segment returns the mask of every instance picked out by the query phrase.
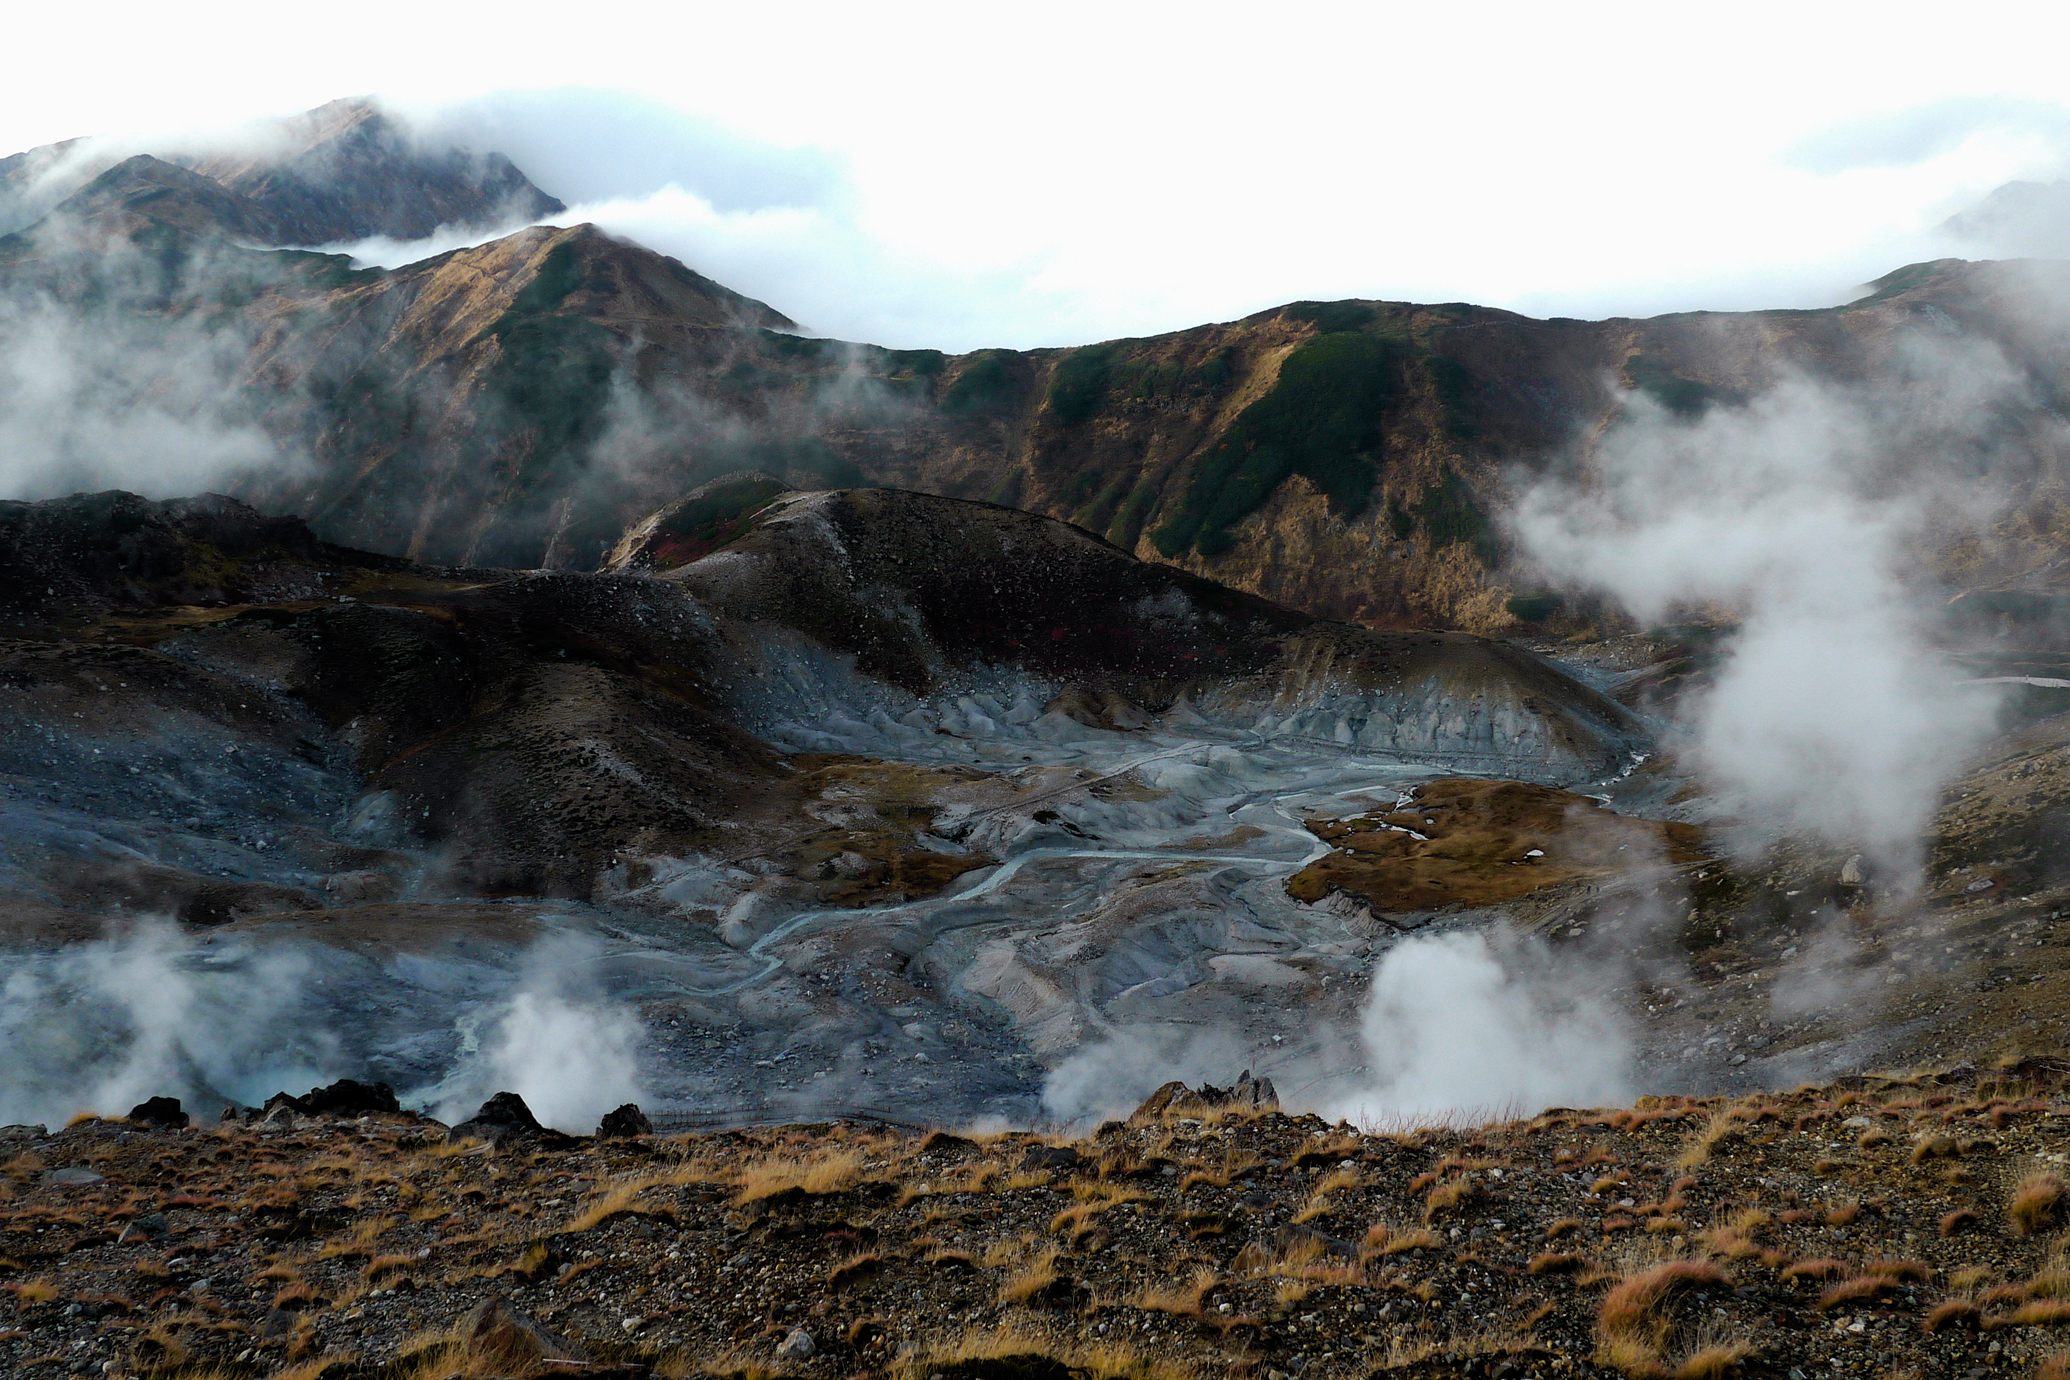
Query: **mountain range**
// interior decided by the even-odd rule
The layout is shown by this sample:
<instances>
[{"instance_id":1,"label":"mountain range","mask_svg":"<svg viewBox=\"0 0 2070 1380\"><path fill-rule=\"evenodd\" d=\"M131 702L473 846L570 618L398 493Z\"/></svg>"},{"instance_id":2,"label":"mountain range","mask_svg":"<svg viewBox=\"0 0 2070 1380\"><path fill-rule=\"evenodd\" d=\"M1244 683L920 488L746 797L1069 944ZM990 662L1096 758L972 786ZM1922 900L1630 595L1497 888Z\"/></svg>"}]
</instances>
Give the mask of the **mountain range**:
<instances>
[{"instance_id":1,"label":"mountain range","mask_svg":"<svg viewBox=\"0 0 2070 1380\"><path fill-rule=\"evenodd\" d=\"M369 101L323 106L243 150L113 154L62 144L0 161L0 223L32 221L0 241L0 284L47 293L86 317L120 315L125 328L201 321L228 358L240 405L272 441L275 459L228 475L222 486L271 510L303 512L325 539L427 562L595 569L630 524L719 474L756 469L800 486L871 483L1006 504L1073 522L1130 551L1323 616L1375 626L1571 632L1601 624L1606 610L1549 596L1506 525L1520 493L1542 477L1576 468L1639 408L1686 420L1800 374L1846 387L1901 376L1922 350L1954 335L2000 353L2025 390L1994 430L1994 502L1920 551L1947 591L2025 589L2054 605L2053 569L2061 552L2062 441L2049 424L2070 392L2058 319L2070 277L2048 264L1935 261L1893 271L1851 304L1822 310L1683 314L1640 320L1538 320L1471 305L1309 301L1167 334L1060 349L896 350L809 337L778 308L738 295L672 259L588 226L530 226L389 271L290 246L537 220L563 208L499 154L421 147Z\"/></svg>"}]
</instances>

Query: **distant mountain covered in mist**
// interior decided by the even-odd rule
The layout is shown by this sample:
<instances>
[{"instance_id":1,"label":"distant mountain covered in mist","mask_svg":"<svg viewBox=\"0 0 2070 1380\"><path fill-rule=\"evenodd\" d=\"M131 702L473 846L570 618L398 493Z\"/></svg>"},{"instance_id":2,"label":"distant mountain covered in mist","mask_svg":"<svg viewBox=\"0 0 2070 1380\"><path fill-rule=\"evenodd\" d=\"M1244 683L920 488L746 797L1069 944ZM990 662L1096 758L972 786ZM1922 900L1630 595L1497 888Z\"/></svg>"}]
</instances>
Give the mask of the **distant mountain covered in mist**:
<instances>
[{"instance_id":1,"label":"distant mountain covered in mist","mask_svg":"<svg viewBox=\"0 0 2070 1380\"><path fill-rule=\"evenodd\" d=\"M339 102L287 123L264 154L136 154L103 167L71 144L0 160L0 221L37 219L0 242L0 281L36 296L10 318L82 353L121 341L119 368L153 380L116 427L77 389L66 421L0 476L24 494L116 483L167 492L222 487L276 511L304 512L325 539L437 563L595 568L630 525L716 475L755 469L803 487L877 483L1005 504L1072 521L1138 556L1167 562L1320 615L1381 626L1578 629L1601 612L1547 592L1508 534L1518 496L1539 477L1581 466L1617 427L1695 425L1719 404L1750 400L1790 376L1863 390L1961 371L1960 350L1992 352L2021 382L1988 430L1930 450L1993 474L1992 499L1922 553L1956 591L2026 592L2066 531L2059 414L2070 391L2062 333L2070 276L2049 265L1938 261L1893 272L1860 301L1828 310L1543 321L1465 304L1306 302L1163 335L1060 349L949 354L804 338L778 309L731 292L679 262L586 226L530 229L393 270L356 268L345 257L259 247L551 217L561 205L499 155L420 148L368 102ZM157 482L159 434L137 416L181 421L176 446L197 482ZM129 448L79 457L111 432Z\"/></svg>"},{"instance_id":2,"label":"distant mountain covered in mist","mask_svg":"<svg viewBox=\"0 0 2070 1380\"><path fill-rule=\"evenodd\" d=\"M90 221L116 203L154 195L167 201L165 209L130 208L145 219L179 221L198 231L207 223L190 215L193 205L207 204L222 231L273 245L309 245L374 237L422 238L445 226L488 227L521 223L565 211L563 203L539 190L503 155L417 147L408 133L369 99L338 100L301 115L189 147L139 149L115 139L76 139L0 158L0 232L21 229L62 208Z\"/></svg>"}]
</instances>

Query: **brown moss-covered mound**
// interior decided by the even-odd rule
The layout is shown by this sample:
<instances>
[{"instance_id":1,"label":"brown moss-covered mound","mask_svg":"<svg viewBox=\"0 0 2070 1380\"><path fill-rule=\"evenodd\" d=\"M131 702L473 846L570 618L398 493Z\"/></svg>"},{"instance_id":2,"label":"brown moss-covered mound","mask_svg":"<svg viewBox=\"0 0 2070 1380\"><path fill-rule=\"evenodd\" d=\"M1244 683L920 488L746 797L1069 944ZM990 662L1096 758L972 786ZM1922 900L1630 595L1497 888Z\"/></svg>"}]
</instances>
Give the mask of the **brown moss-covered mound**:
<instances>
[{"instance_id":1,"label":"brown moss-covered mound","mask_svg":"<svg viewBox=\"0 0 2070 1380\"><path fill-rule=\"evenodd\" d=\"M1336 850L1296 873L1287 883L1288 894L1311 904L1338 890L1365 899L1378 913L1429 910L1457 903L1480 906L1517 898L1548 887L1613 875L1639 866L1692 863L1705 857L1703 834L1693 825L1620 816L1592 798L1556 789L1509 781L1454 779L1423 784L1395 811L1346 819L1310 821L1309 829Z\"/></svg>"}]
</instances>

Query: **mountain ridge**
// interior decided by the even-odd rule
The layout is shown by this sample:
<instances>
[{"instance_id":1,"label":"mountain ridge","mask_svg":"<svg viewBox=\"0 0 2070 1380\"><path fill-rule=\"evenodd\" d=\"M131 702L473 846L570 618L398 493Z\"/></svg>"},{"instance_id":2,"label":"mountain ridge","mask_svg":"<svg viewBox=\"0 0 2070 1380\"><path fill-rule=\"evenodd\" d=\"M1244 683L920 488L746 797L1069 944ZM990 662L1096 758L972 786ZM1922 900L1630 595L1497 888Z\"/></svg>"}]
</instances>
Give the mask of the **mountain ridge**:
<instances>
[{"instance_id":1,"label":"mountain ridge","mask_svg":"<svg viewBox=\"0 0 2070 1380\"><path fill-rule=\"evenodd\" d=\"M655 252L586 227L537 227L390 270L214 242L279 233L264 207L175 164L129 160L74 194L118 238L151 239L156 291L139 295L133 315L208 317L244 348L241 393L285 458L230 485L268 508L307 513L328 539L435 562L589 569L601 564L630 527L719 474L759 469L801 488L872 483L1002 503L1070 521L1129 550L1331 618L1381 627L1440 626L1490 633L1576 633L1617 618L1598 601L1551 595L1506 531L1517 494L1541 477L1587 467L1602 439L1641 405L1682 420L1753 397L1792 375L1846 387L1902 371L1909 353L1954 331L1999 352L2025 376L2028 395L2001 504L1984 519L1981 555L1940 531L1919 554L1953 593L2031 579L2065 551L2064 454L2044 422L2070 404L2066 353L2037 301L2070 301L2070 277L2045 263L1940 260L1898 268L1842 307L1578 321L1451 303L1301 302L1157 335L1038 350L908 351L806 337L788 317ZM0 240L0 270L17 283L96 273L92 253L55 246L49 225ZM347 102L338 138L387 127ZM222 161L202 164L239 183L271 173ZM222 280L241 284L225 314Z\"/></svg>"}]
</instances>

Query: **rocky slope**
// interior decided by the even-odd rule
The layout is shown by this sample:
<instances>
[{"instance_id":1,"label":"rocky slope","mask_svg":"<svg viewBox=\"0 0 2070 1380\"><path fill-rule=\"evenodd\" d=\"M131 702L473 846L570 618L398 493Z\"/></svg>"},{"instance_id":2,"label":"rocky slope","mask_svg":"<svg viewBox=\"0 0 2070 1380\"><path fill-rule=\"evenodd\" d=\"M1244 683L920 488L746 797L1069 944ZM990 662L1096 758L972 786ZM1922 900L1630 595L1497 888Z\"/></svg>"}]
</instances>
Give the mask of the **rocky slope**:
<instances>
[{"instance_id":1,"label":"rocky slope","mask_svg":"<svg viewBox=\"0 0 2070 1380\"><path fill-rule=\"evenodd\" d=\"M1834 386L1945 392L1952 419L1888 463L1959 484L1975 500L1937 513L1917 557L1949 594L1972 591L1997 614L2056 608L2061 534L2065 281L2048 263L1916 264L1881 279L1861 302L1826 310L1548 322L1461 304L1297 303L1232 322L1066 350L982 350L959 356L801 338L786 318L658 255L586 229L539 229L388 272L236 245L361 232L412 234L439 220L480 221L505 202L539 216L554 208L508 164L412 151L372 107L344 102L296 122L272 159L138 155L83 185L49 170L93 166L70 147L17 156L0 176L67 192L65 213L0 243L0 280L63 300L98 330L197 327L230 347L240 414L270 436L277 456L224 482L272 511L304 511L327 539L433 562L595 568L629 525L713 477L752 468L799 487L868 482L998 502L1072 521L1142 558L1166 561L1313 614L1371 626L1586 630L1604 611L1551 599L1506 536L1505 518L1532 477L1587 464L1606 436L1639 415L1687 420L1804 376ZM2011 384L1987 403L1964 400L1963 379L2002 360Z\"/></svg>"},{"instance_id":2,"label":"rocky slope","mask_svg":"<svg viewBox=\"0 0 2070 1380\"><path fill-rule=\"evenodd\" d=\"M63 1128L5 1128L0 1355L15 1376L286 1376L357 1380L505 1375L872 1376L985 1380L1315 1376L1717 1378L1822 1373L2057 1376L2063 1367L2066 1117L2061 1065L2032 1061L1725 1099L1651 1098L1633 1110L1569 1111L1460 1129L1334 1127L1317 1118L1181 1108L1107 1125L1085 1139L910 1132L850 1123L706 1136L571 1141L504 1123L453 1128L389 1114L303 1116L283 1101L263 1119L171 1129L163 1106Z\"/></svg>"}]
</instances>

